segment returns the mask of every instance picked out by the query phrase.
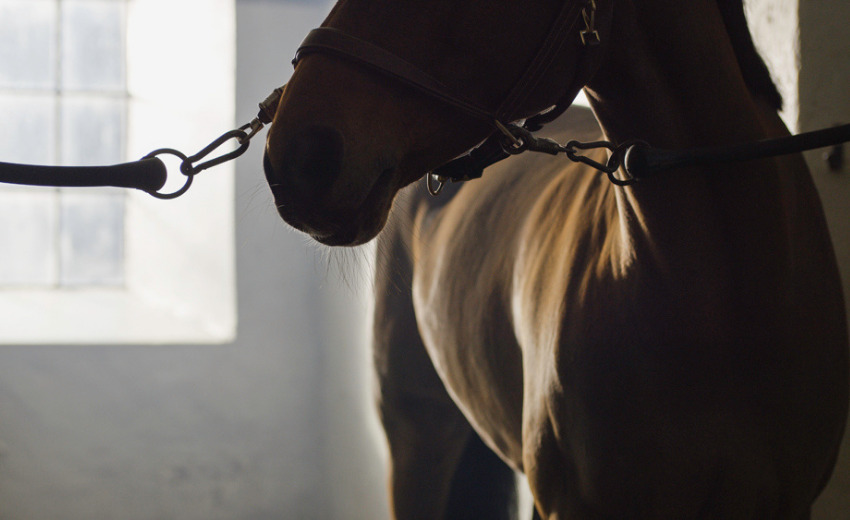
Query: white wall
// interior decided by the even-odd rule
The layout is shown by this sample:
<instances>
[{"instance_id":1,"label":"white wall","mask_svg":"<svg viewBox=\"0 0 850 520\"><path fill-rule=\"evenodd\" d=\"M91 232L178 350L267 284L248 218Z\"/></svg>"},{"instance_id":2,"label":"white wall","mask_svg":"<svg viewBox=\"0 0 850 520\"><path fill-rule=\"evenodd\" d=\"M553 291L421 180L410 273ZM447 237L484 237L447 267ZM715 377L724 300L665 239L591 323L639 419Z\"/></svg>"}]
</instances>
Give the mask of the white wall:
<instances>
[{"instance_id":1,"label":"white wall","mask_svg":"<svg viewBox=\"0 0 850 520\"><path fill-rule=\"evenodd\" d=\"M386 492L386 457L383 434L380 430L372 399L371 357L367 347L371 282L372 251L369 246L355 250L322 248L302 237L296 237L291 252L313 266L313 276L304 282L321 310L320 316L322 353L318 398L323 401L321 461L324 471L321 490L316 493L327 509L324 517L343 520L380 520L389 516ZM291 2L276 0L239 0L238 5L239 57L237 75L238 114L256 111L256 103L287 79L291 70L290 62L295 50L310 28L317 26L328 12L333 2L326 0ZM273 229L278 234L284 226L267 195L268 190L258 168L261 163L258 146L256 158L247 161L255 167L246 178L237 171L237 195L254 196L258 189L262 192L262 204L248 204L252 214L258 209L260 221L250 222L249 227ZM271 263L273 269L285 268L287 260L271 256L258 261ZM292 239L294 233L287 230L286 234ZM301 297L296 292L293 301Z\"/></svg>"}]
</instances>

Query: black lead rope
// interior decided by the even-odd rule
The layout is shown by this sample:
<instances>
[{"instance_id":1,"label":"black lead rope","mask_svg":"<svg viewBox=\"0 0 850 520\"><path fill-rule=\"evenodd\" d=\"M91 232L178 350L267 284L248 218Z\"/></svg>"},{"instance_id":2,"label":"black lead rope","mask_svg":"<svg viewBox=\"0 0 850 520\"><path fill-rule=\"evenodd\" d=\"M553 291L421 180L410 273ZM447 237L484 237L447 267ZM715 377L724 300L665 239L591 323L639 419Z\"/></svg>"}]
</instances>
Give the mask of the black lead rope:
<instances>
[{"instance_id":1,"label":"black lead rope","mask_svg":"<svg viewBox=\"0 0 850 520\"><path fill-rule=\"evenodd\" d=\"M252 121L222 135L194 155L189 156L173 148L162 148L154 151L137 161L108 166L55 166L33 165L0 162L0 183L39 186L64 187L114 187L139 189L159 199L173 199L185 193L192 184L195 175L209 168L237 158L247 151L251 139L267 124L271 123L284 87L280 87L259 104L260 111ZM160 191L165 185L167 178L167 169L159 155L173 155L181 160L180 171L185 177L182 187L171 193L164 193ZM238 147L211 159L206 158L230 141L235 141Z\"/></svg>"},{"instance_id":2,"label":"black lead rope","mask_svg":"<svg viewBox=\"0 0 850 520\"><path fill-rule=\"evenodd\" d=\"M572 141L562 145L550 139L534 136L529 129L516 125L509 125L502 129L502 134L494 134L481 145L470 152L438 168L428 175L428 190L436 196L446 181L460 182L480 177L485 168L510 156L529 151L555 155L564 154L572 161L586 164L607 175L610 181L619 186L629 185L667 170L698 165L714 165L768 158L837 145L850 141L850 123L829 128L789 136L733 145L673 150L655 148L640 140L627 141L618 145L609 141L584 142ZM604 164L585 156L583 152L604 147L611 154Z\"/></svg>"},{"instance_id":3,"label":"black lead rope","mask_svg":"<svg viewBox=\"0 0 850 520\"><path fill-rule=\"evenodd\" d=\"M726 146L710 147L681 150L669 150L653 148L641 143L635 143L626 150L623 160L623 166L628 176L637 179L644 178L670 169L698 165L712 165L753 160L795 153L837 145L850 141L850 123L829 128L778 138Z\"/></svg>"},{"instance_id":4,"label":"black lead rope","mask_svg":"<svg viewBox=\"0 0 850 520\"><path fill-rule=\"evenodd\" d=\"M105 186L124 188L136 188L153 194L164 186L167 174L165 166L162 161L156 158L149 158L138 161L110 166L93 166L81 167L28 165L0 162L0 182L6 183L39 186L68 187L82 187Z\"/></svg>"},{"instance_id":5,"label":"black lead rope","mask_svg":"<svg viewBox=\"0 0 850 520\"><path fill-rule=\"evenodd\" d=\"M571 161L584 163L606 174L613 184L624 186L671 169L699 165L710 165L753 160L838 145L850 141L850 124L784 137L734 145L676 150L654 148L641 141L630 141L617 145L608 141L588 142L571 141L562 145L550 139L538 137L526 126L513 125L499 126L500 131L469 153L442 166L427 176L429 191L436 195L444 183L450 180L457 182L481 177L485 168L510 156L529 151L558 155L565 154ZM222 135L196 154L189 156L169 147L155 150L140 160L111 166L42 166L0 162L0 183L61 187L96 187L103 186L138 189L160 199L173 199L185 193L192 184L194 176L207 169L239 157L246 151L253 137L272 120L285 86L277 89L259 104L260 110L252 121ZM159 155L172 155L181 160L180 171L186 178L182 187L171 193L160 192L167 180L167 170ZM587 150L606 148L610 156L604 164L583 155ZM230 141L237 141L237 148L210 159L206 158Z\"/></svg>"}]
</instances>

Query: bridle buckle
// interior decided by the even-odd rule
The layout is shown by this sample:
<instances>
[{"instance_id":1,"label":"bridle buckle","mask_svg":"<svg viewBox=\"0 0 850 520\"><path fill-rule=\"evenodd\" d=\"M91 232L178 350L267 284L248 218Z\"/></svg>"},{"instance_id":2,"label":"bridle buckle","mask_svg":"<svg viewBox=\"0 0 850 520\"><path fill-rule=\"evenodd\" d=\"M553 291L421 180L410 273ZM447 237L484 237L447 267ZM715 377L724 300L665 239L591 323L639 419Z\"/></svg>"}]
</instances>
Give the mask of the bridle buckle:
<instances>
[{"instance_id":1,"label":"bridle buckle","mask_svg":"<svg viewBox=\"0 0 850 520\"><path fill-rule=\"evenodd\" d=\"M583 45L588 47L595 46L601 43L601 40L598 31L594 30L590 31L584 30L580 32L581 41Z\"/></svg>"},{"instance_id":2,"label":"bridle buckle","mask_svg":"<svg viewBox=\"0 0 850 520\"><path fill-rule=\"evenodd\" d=\"M601 39L598 32L595 28L595 15L597 7L595 0L589 0L586 5L582 10L582 15L585 25L585 29L579 32L583 46L594 46L601 43Z\"/></svg>"}]
</instances>

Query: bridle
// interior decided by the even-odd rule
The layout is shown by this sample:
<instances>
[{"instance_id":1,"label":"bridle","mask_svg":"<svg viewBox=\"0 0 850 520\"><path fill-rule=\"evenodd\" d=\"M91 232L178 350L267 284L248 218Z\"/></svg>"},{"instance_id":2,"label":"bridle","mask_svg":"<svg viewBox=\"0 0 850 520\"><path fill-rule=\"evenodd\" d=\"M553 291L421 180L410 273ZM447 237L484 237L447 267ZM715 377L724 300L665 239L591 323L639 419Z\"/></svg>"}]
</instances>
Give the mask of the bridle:
<instances>
[{"instance_id":1,"label":"bridle","mask_svg":"<svg viewBox=\"0 0 850 520\"><path fill-rule=\"evenodd\" d=\"M571 103L589 75L581 72L587 67L580 65L568 89L551 109L528 119L520 125L512 123L530 94L561 55L564 48L579 41L587 50L598 46L600 39L595 24L596 0L566 1L539 50L518 82L495 110L484 107L447 87L427 73L387 50L334 28L322 27L311 31L295 54L294 65L311 53L327 53L343 57L398 80L472 117L485 122L498 130L466 155L444 164L428 175L430 192L437 194L446 180L460 181L480 177L485 167L520 151L535 149L542 140L530 137L532 132L561 115ZM286 86L276 89L259 105L260 109L256 117L248 123L225 133L195 154L188 155L172 148L161 148L153 151L140 160L116 165L75 167L19 164L0 162L0 183L49 186L109 186L140 189L159 199L173 199L186 193L197 174L212 167L237 158L246 151L252 138L266 125L272 123ZM186 177L181 188L169 193L160 192L168 177L166 167L159 157L163 155L173 156L180 160L180 173ZM219 150L236 142L236 148L226 152Z\"/></svg>"},{"instance_id":2,"label":"bridle","mask_svg":"<svg viewBox=\"0 0 850 520\"><path fill-rule=\"evenodd\" d=\"M305 56L315 53L333 54L395 79L467 115L491 125L495 131L471 151L438 167L426 175L428 191L437 196L447 181L463 181L481 177L485 168L512 155L530 151L555 155L564 154L570 160L586 164L607 175L612 184L624 186L666 170L691 166L745 161L834 146L830 168L841 169L839 144L850 140L850 124L774 139L716 147L671 150L657 149L637 140L617 144L607 141L588 142L570 141L563 145L549 139L534 136L534 132L560 116L571 104L576 94L590 78L597 63L601 39L596 27L597 5L595 0L565 2L542 44L518 81L496 109L486 108L447 87L432 76L384 48L328 26L312 30L297 51L293 64L297 65ZM0 183L51 186L111 186L140 189L159 199L173 199L186 193L198 173L243 155L251 141L265 125L272 123L286 86L275 89L261 104L257 116L248 123L225 133L195 154L188 155L171 148L159 148L138 161L110 166L71 167L0 163ZM516 121L527 98L570 45L580 49L574 75L559 100L550 108L523 121ZM167 171L159 155L172 155L181 160L180 172L186 177L182 187L171 193L160 192L166 181ZM583 155L586 150L607 149L610 155L604 164ZM218 151L234 141L239 146L225 153Z\"/></svg>"},{"instance_id":3,"label":"bridle","mask_svg":"<svg viewBox=\"0 0 850 520\"><path fill-rule=\"evenodd\" d=\"M439 167L427 175L429 191L436 196L446 181L463 181L480 177L485 167L527 148L530 133L538 130L561 115L568 107L589 78L589 72L595 48L599 47L600 37L596 25L596 0L586 0L582 2L566 2L557 16L542 44L520 78L495 110L486 108L449 88L429 74L384 48L331 27L321 27L312 30L299 47L292 62L295 67L307 55L320 53L338 56L390 77L493 127L494 133L471 151ZM564 50L571 45L585 48L574 77L556 104L544 112L529 118L520 124L514 124L528 96L558 61Z\"/></svg>"},{"instance_id":4,"label":"bridle","mask_svg":"<svg viewBox=\"0 0 850 520\"><path fill-rule=\"evenodd\" d=\"M611 182L620 186L628 185L659 172L681 167L744 161L792 153L839 144L850 140L850 124L786 137L728 146L673 150L655 149L639 139L618 144L602 141L586 143L571 141L563 145L549 139L537 137L533 133L561 115L570 105L578 92L590 78L601 39L596 27L597 5L595 0L585 0L581 2L565 2L543 43L519 80L496 110L486 108L447 87L427 73L384 48L331 27L321 27L311 31L298 49L292 63L296 66L308 54L323 53L338 56L395 79L470 116L493 126L495 131L475 148L428 173L426 177L429 193L437 196L447 181L465 181L481 177L485 168L512 155L528 151L565 155L572 161L587 164L607 175ZM549 109L520 122L515 122L519 115L518 111L530 94L562 54L564 48L572 44L582 49L574 76L560 99ZM268 98L260 116L263 122L271 122L281 92L279 88L276 99ZM604 164L583 155L585 150L606 148L610 155Z\"/></svg>"}]
</instances>

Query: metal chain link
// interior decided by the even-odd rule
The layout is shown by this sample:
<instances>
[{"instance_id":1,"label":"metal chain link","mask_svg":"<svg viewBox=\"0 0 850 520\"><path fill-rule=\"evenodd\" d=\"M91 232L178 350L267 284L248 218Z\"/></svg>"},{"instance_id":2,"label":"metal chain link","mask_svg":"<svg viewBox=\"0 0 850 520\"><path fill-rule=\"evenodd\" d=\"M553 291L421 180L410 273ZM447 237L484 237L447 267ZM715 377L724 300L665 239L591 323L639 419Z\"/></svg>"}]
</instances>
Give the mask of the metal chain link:
<instances>
[{"instance_id":1,"label":"metal chain link","mask_svg":"<svg viewBox=\"0 0 850 520\"><path fill-rule=\"evenodd\" d=\"M247 123L235 129L224 133L194 155L189 156L173 148L163 148L155 150L146 155L143 160L155 157L159 155L172 155L182 160L179 169L186 179L182 187L171 193L147 192L154 197L167 200L176 198L184 194L191 186L195 175L207 169L235 159L246 152L252 138L260 132L267 124L271 123L286 85L276 89L264 100L259 105L260 110L257 116ZM234 150L205 161L201 161L231 140L235 140L238 145Z\"/></svg>"},{"instance_id":2,"label":"metal chain link","mask_svg":"<svg viewBox=\"0 0 850 520\"><path fill-rule=\"evenodd\" d=\"M160 199L168 200L176 198L184 194L192 184L195 175L209 168L237 158L247 151L251 139L264 127L264 123L258 117L236 129L226 132L191 157L173 148L163 148L155 150L146 155L143 159L153 158L159 155L172 155L182 160L179 169L186 179L182 187L171 193L149 192L153 196ZM231 140L235 140L239 146L233 150L208 160L200 162L208 156Z\"/></svg>"},{"instance_id":3,"label":"metal chain link","mask_svg":"<svg viewBox=\"0 0 850 520\"><path fill-rule=\"evenodd\" d=\"M629 149L642 142L636 141L628 141L618 145L604 140L589 142L583 142L572 140L563 145L551 139L535 136L530 130L518 125L505 125L497 123L497 128L506 136L501 146L505 152L514 155L528 151L544 153L552 155L565 154L568 159L574 162L586 164L605 174L612 183L619 186L627 186L635 183L637 179L624 170L619 177L617 174ZM585 156L582 152L602 148L607 149L610 153L608 160L604 164Z\"/></svg>"}]
</instances>

